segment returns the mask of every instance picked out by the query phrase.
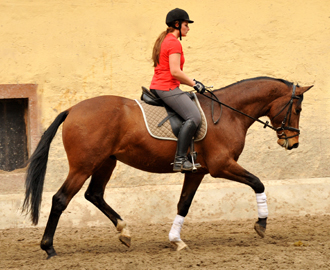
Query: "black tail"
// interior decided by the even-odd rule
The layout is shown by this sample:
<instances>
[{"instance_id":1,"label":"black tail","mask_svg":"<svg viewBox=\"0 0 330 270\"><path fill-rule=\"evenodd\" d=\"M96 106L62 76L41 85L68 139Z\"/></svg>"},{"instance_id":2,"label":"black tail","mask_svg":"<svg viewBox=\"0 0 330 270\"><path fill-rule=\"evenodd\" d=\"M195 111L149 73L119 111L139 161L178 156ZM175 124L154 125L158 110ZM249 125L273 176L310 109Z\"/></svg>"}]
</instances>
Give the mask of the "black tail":
<instances>
[{"instance_id":1,"label":"black tail","mask_svg":"<svg viewBox=\"0 0 330 270\"><path fill-rule=\"evenodd\" d=\"M38 224L39 214L39 210L41 203L44 180L46 171L50 145L57 131L59 126L63 123L67 116L70 111L64 111L58 115L54 121L44 133L41 138L36 149L33 154L28 161L29 165L26 178L25 185L26 189L22 212L31 213L31 219L33 224L36 225Z\"/></svg>"}]
</instances>

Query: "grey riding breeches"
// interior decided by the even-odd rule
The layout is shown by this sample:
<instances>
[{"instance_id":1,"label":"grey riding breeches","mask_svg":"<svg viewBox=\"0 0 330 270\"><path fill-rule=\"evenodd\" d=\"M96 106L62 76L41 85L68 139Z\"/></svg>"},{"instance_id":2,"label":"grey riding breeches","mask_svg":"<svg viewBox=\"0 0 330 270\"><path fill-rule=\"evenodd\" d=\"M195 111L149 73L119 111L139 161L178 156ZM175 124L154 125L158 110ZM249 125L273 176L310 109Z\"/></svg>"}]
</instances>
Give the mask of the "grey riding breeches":
<instances>
[{"instance_id":1,"label":"grey riding breeches","mask_svg":"<svg viewBox=\"0 0 330 270\"><path fill-rule=\"evenodd\" d=\"M186 93L179 88L178 87L174 89L169 91L155 90L157 94L162 100L163 102L171 108L178 114L186 121L190 119L193 120L197 127L198 127L201 122L201 115L199 111L199 110L195 104Z\"/></svg>"}]
</instances>

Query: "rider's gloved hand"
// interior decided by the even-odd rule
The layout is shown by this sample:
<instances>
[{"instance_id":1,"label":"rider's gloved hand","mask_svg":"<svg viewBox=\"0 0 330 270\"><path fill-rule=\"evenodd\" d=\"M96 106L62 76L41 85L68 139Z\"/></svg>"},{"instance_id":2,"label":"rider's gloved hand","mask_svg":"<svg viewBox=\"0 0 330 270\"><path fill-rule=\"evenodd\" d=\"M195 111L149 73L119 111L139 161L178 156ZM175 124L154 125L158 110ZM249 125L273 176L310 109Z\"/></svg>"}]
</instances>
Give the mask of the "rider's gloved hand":
<instances>
[{"instance_id":1,"label":"rider's gloved hand","mask_svg":"<svg viewBox=\"0 0 330 270\"><path fill-rule=\"evenodd\" d=\"M197 81L194 79L195 85L193 87L198 93L202 94L204 93L206 89L205 87L201 82Z\"/></svg>"}]
</instances>

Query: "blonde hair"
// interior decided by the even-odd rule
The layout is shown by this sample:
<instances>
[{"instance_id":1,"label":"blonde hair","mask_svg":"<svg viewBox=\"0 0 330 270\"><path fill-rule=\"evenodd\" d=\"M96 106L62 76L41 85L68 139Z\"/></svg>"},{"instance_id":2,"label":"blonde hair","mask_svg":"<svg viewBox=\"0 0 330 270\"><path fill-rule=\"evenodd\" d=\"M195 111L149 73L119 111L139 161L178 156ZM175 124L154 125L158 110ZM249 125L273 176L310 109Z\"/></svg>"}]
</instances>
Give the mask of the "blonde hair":
<instances>
[{"instance_id":1,"label":"blonde hair","mask_svg":"<svg viewBox=\"0 0 330 270\"><path fill-rule=\"evenodd\" d=\"M161 47L161 45L165 38L168 33L170 33L174 32L175 28L171 27L168 27L167 29L160 34L156 41L154 45L152 54L153 66L156 67L159 63L159 59Z\"/></svg>"}]
</instances>

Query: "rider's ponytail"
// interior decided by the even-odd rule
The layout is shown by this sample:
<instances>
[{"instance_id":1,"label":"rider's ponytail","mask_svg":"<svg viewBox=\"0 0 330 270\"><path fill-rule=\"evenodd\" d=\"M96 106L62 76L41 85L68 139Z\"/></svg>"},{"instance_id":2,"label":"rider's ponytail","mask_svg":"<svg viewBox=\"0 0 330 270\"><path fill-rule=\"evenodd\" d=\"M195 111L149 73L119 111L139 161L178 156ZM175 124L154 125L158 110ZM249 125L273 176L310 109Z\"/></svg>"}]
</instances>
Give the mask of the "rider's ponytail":
<instances>
[{"instance_id":1,"label":"rider's ponytail","mask_svg":"<svg viewBox=\"0 0 330 270\"><path fill-rule=\"evenodd\" d=\"M171 27L168 27L167 30L163 31L159 36L156 41L154 45L152 54L153 66L156 67L159 62L159 57L160 53L161 45L167 34L170 33L174 32L175 28Z\"/></svg>"}]
</instances>

